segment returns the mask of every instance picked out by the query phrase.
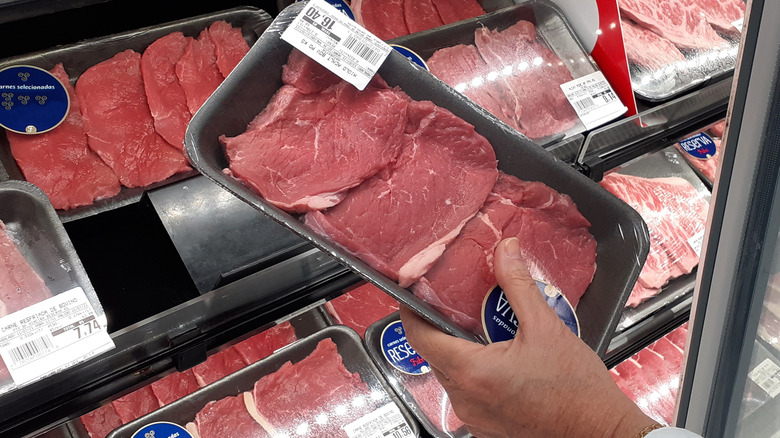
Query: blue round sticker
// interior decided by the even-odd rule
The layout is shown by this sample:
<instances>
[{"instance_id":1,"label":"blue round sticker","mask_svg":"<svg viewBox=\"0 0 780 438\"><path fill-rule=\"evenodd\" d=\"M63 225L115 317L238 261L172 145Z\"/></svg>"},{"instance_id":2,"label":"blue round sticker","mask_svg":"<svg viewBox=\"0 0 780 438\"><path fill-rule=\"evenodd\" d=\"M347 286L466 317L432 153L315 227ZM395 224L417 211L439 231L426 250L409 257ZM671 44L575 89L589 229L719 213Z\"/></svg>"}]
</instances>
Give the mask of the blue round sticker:
<instances>
[{"instance_id":1,"label":"blue round sticker","mask_svg":"<svg viewBox=\"0 0 780 438\"><path fill-rule=\"evenodd\" d=\"M37 67L21 65L8 67L0 71L0 126L16 133L31 134L47 132L60 124L66 118L70 104L69 96L63 84L49 72Z\"/></svg>"},{"instance_id":2,"label":"blue round sticker","mask_svg":"<svg viewBox=\"0 0 780 438\"><path fill-rule=\"evenodd\" d=\"M510 340L515 337L518 327L518 321L504 293L500 286L496 286L487 295L483 303L482 315L483 319L483 327L489 342L498 342ZM537 286L544 297L549 307L553 308L560 319L575 335L580 336L580 329L578 320L573 308L563 294L555 287L540 281L536 281Z\"/></svg>"},{"instance_id":3,"label":"blue round sticker","mask_svg":"<svg viewBox=\"0 0 780 438\"><path fill-rule=\"evenodd\" d=\"M685 152L698 159L708 159L714 157L717 151L715 143L711 137L704 133L700 133L681 141L680 140L680 145Z\"/></svg>"},{"instance_id":4,"label":"blue round sticker","mask_svg":"<svg viewBox=\"0 0 780 438\"><path fill-rule=\"evenodd\" d=\"M404 56L411 62L415 65L427 71L429 70L428 66L422 58L417 54L413 51L403 46L392 44L390 46Z\"/></svg>"},{"instance_id":5,"label":"blue round sticker","mask_svg":"<svg viewBox=\"0 0 780 438\"><path fill-rule=\"evenodd\" d=\"M385 327L380 339L382 351L386 359L393 367L406 374L421 375L429 372L431 369L428 363L411 347L407 341L404 328L401 321L397 320L389 324Z\"/></svg>"},{"instance_id":6,"label":"blue round sticker","mask_svg":"<svg viewBox=\"0 0 780 438\"><path fill-rule=\"evenodd\" d=\"M335 8L354 21L355 19L354 14L349 5L348 5L342 0L326 0L326 2L335 7ZM308 0L296 0L296 3L304 1Z\"/></svg>"},{"instance_id":7,"label":"blue round sticker","mask_svg":"<svg viewBox=\"0 0 780 438\"><path fill-rule=\"evenodd\" d=\"M157 422L144 426L132 435L132 438L193 438L193 436L184 428L176 424L167 422Z\"/></svg>"}]
</instances>

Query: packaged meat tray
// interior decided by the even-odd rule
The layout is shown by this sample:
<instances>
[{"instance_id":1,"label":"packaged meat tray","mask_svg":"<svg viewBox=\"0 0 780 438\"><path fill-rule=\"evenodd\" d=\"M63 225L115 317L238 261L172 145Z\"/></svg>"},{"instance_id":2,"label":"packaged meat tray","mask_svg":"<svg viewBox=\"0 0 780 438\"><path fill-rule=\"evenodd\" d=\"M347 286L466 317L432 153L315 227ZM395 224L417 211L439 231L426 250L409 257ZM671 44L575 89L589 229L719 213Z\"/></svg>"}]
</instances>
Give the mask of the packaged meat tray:
<instances>
[{"instance_id":1,"label":"packaged meat tray","mask_svg":"<svg viewBox=\"0 0 780 438\"><path fill-rule=\"evenodd\" d=\"M600 184L637 210L647 223L650 234L650 254L628 301L626 310L619 327L635 323L672 301L693 290L695 276L704 235L711 193L685 161L681 154L673 145L665 149L635 159L605 175Z\"/></svg>"},{"instance_id":2,"label":"packaged meat tray","mask_svg":"<svg viewBox=\"0 0 780 438\"><path fill-rule=\"evenodd\" d=\"M735 67L746 4L743 0L724 0L718 1L698 0L685 2L678 0L660 2L655 0L619 0L622 30L634 93L642 99L653 102L667 100L713 79L718 79L732 74Z\"/></svg>"},{"instance_id":3,"label":"packaged meat tray","mask_svg":"<svg viewBox=\"0 0 780 438\"><path fill-rule=\"evenodd\" d=\"M48 194L63 221L70 221L137 202L145 191L195 175L182 152L184 131L193 111L221 81L270 23L271 17L264 11L249 7L241 7L99 38L29 54L0 60L0 69L15 65L28 65L51 71L67 88L71 97L71 112L62 124L50 132L33 136L4 132L0 137L0 172L15 180L31 180ZM127 142L116 136L123 132L133 132L132 138L142 140ZM122 114L102 111L102 105L114 105L122 110ZM112 87L125 90L122 94L105 93L101 91ZM136 160L156 156L143 164L143 171ZM116 144L130 151L126 154Z\"/></svg>"},{"instance_id":4,"label":"packaged meat tray","mask_svg":"<svg viewBox=\"0 0 780 438\"><path fill-rule=\"evenodd\" d=\"M542 145L552 143L584 131L584 127L559 85L598 71L598 67L579 42L560 9L551 2L543 0L528 0L517 5L441 28L394 39L390 42L412 49L425 60L431 73L511 127ZM530 87L522 84L533 83Z\"/></svg>"},{"instance_id":5,"label":"packaged meat tray","mask_svg":"<svg viewBox=\"0 0 780 438\"><path fill-rule=\"evenodd\" d=\"M565 260L566 267L555 271L560 275L572 265L583 266L579 276L566 276L581 296L578 308L582 339L596 351L603 355L648 248L646 227L636 212L588 179L495 119L451 88L412 66L401 54L391 53L363 94L342 81L329 85L334 77L278 37L306 4L285 8L236 69L194 117L187 131L186 151L193 164L201 173L311 242L363 277L447 332L472 340L481 340L481 328L461 326L405 287L416 282L443 252L446 242L451 242L484 202L489 192L496 189L495 203L505 191L521 186L540 191L527 199L559 199L560 214L538 211L527 218L540 218L534 224L542 227L568 217L571 221L548 232L569 233L566 238L545 240L559 242L581 239L581 243L568 247L579 254ZM302 143L299 156L282 157L282 162L319 163L304 175L335 173L339 178L324 177L308 185L314 195L306 194L306 184L272 183L276 177L253 180L271 190L273 203L233 175L265 169L251 165L262 149L251 146L248 153L237 152L253 133L235 140L273 100L272 119L301 133L284 138L300 138ZM373 266L319 233L326 227L338 231L339 217L365 220L360 245L369 245L362 258L370 259L370 245L387 244L390 261L375 257ZM360 185L362 175L372 176L393 160L393 147L402 150L402 142L410 138L425 145L423 154L415 156L409 148L403 162L413 164L397 167L392 186L380 176ZM414 284L419 295L437 294L439 276ZM331 163L327 157L352 156L356 151L334 151L334 146L352 148L361 144L359 159ZM433 202L424 202L424 190L459 191ZM333 112L315 103L322 94L336 93ZM439 132L463 133L458 148L446 147L454 140L441 138ZM388 201L395 199L420 208L404 214ZM388 118L366 124L359 119L374 110ZM313 120L325 130L338 129L313 138L317 131L304 127ZM412 195L400 198L381 196L382 187ZM408 129L418 133L409 138L399 127L404 127L405 109L409 109ZM227 148L235 162L231 165L221 140L230 144ZM421 233L397 233L414 225ZM262 129L267 126L262 118L250 126ZM296 124L284 123L288 109ZM461 288L463 294L481 295L470 288ZM451 126L458 130L440 132L438 126ZM325 142L344 136L355 136L346 141ZM356 186L355 195L346 196L345 189ZM372 212L372 198L383 199ZM380 152L368 153L369 145L375 145ZM315 209L338 204L324 213ZM449 253L450 262L458 262L457 254ZM381 209L383 219L371 219ZM548 269L534 261L533 269ZM366 213L348 213L351 207ZM302 192L291 196L289 187ZM341 122L341 117L353 119L351 123ZM275 138L264 134L255 139ZM492 249L482 250L486 258ZM471 301L483 302L482 295ZM473 271L459 270L463 276ZM426 223L438 217L435 225ZM362 129L340 130L354 126ZM383 231L370 230L379 225Z\"/></svg>"},{"instance_id":6,"label":"packaged meat tray","mask_svg":"<svg viewBox=\"0 0 780 438\"><path fill-rule=\"evenodd\" d=\"M106 316L96 293L66 232L55 211L43 192L31 184L21 181L0 182L0 318L57 295L80 288L93 308L97 322L103 328L107 326ZM18 387L13 381L2 359L0 359L0 394Z\"/></svg>"},{"instance_id":7,"label":"packaged meat tray","mask_svg":"<svg viewBox=\"0 0 780 438\"><path fill-rule=\"evenodd\" d=\"M355 288L347 291L323 305L324 314L330 323L345 325L351 328L364 338L368 327L375 322L399 310L399 303L371 283L365 283Z\"/></svg>"},{"instance_id":8,"label":"packaged meat tray","mask_svg":"<svg viewBox=\"0 0 780 438\"><path fill-rule=\"evenodd\" d=\"M472 436L467 430L463 422L458 419L453 410L448 397L442 386L438 382L431 371L421 375L414 375L403 372L392 365L383 351L382 342L382 336L386 329L394 329L396 325L389 327L392 323L400 324L400 314L396 312L372 324L366 332L365 341L369 354L403 402L431 436L438 438L467 438Z\"/></svg>"},{"instance_id":9,"label":"packaged meat tray","mask_svg":"<svg viewBox=\"0 0 780 438\"><path fill-rule=\"evenodd\" d=\"M170 422L197 432L201 438L215 437L220 427L230 427L231 436L263 437L280 436L309 436L348 437L345 427L352 431L350 437L376 436L355 434L355 426L375 416L385 415L385 421L375 421L388 429L367 431L383 433L398 428L406 428L400 436L420 436L417 424L386 382L367 354L357 333L347 327L331 326L281 349L272 355L212 384L116 429L108 437L113 438L129 438L143 426L158 422Z\"/></svg>"}]
</instances>

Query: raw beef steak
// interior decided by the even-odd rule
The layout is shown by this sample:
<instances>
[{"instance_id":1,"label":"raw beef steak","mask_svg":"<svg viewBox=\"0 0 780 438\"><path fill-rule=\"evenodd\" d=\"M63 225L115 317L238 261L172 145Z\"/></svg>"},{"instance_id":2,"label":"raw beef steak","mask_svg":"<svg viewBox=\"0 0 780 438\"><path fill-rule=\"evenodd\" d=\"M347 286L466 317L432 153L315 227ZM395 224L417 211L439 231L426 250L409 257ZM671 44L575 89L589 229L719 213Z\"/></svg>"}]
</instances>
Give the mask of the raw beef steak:
<instances>
[{"instance_id":1,"label":"raw beef steak","mask_svg":"<svg viewBox=\"0 0 780 438\"><path fill-rule=\"evenodd\" d=\"M692 2L694 5L698 6L711 25L720 30L728 32L733 32L737 30L733 24L736 21L744 18L746 7L746 3L742 0L687 0Z\"/></svg>"},{"instance_id":2,"label":"raw beef steak","mask_svg":"<svg viewBox=\"0 0 780 438\"><path fill-rule=\"evenodd\" d=\"M199 386L192 369L182 372L176 372L157 381L152 383L150 386L160 405L164 406L196 391Z\"/></svg>"},{"instance_id":3,"label":"raw beef steak","mask_svg":"<svg viewBox=\"0 0 780 438\"><path fill-rule=\"evenodd\" d=\"M724 134L725 128L725 121L720 122L714 125L709 128L710 131L715 137L722 138Z\"/></svg>"},{"instance_id":4,"label":"raw beef steak","mask_svg":"<svg viewBox=\"0 0 780 438\"><path fill-rule=\"evenodd\" d=\"M211 401L196 415L195 422L199 438L263 438L272 436L248 413L244 395L243 393L237 396L224 398L218 401Z\"/></svg>"},{"instance_id":5,"label":"raw beef steak","mask_svg":"<svg viewBox=\"0 0 780 438\"><path fill-rule=\"evenodd\" d=\"M294 48L289 56L288 61L283 67L282 77L283 83L294 87L303 94L307 94L316 93L341 82L341 79L326 68L306 55Z\"/></svg>"},{"instance_id":6,"label":"raw beef steak","mask_svg":"<svg viewBox=\"0 0 780 438\"><path fill-rule=\"evenodd\" d=\"M223 77L227 77L228 75L249 50L249 46L243 36L240 28L234 28L229 23L220 20L213 23L209 26L208 31L215 48L216 64Z\"/></svg>"},{"instance_id":7,"label":"raw beef steak","mask_svg":"<svg viewBox=\"0 0 780 438\"><path fill-rule=\"evenodd\" d=\"M380 289L369 282L326 303L325 307L337 324L345 325L355 330L363 338L367 329L370 325L399 309L399 303Z\"/></svg>"},{"instance_id":8,"label":"raw beef steak","mask_svg":"<svg viewBox=\"0 0 780 438\"><path fill-rule=\"evenodd\" d=\"M516 237L520 240L522 255L533 277L558 287L574 307L591 282L596 268L596 241L589 232L590 224L579 212L571 199L538 182L524 182L512 176L501 173L493 190L478 215L466 225L461 233L432 268L412 289L415 294L439 310L465 329L477 334L482 334L481 310L485 296L496 284L493 263L494 251L499 242L505 238Z\"/></svg>"},{"instance_id":9,"label":"raw beef steak","mask_svg":"<svg viewBox=\"0 0 780 438\"><path fill-rule=\"evenodd\" d=\"M50 71L65 87L70 97L70 110L64 121L58 126L49 132L33 135L18 134L8 131L6 133L12 154L26 180L42 189L48 197L55 209L65 210L92 204L96 200L112 197L121 191L120 183L113 171L89 148L79 104L76 94L62 65L58 64Z\"/></svg>"},{"instance_id":10,"label":"raw beef steak","mask_svg":"<svg viewBox=\"0 0 780 438\"><path fill-rule=\"evenodd\" d=\"M216 353L208 357L206 361L192 368L199 386L204 387L216 381L245 367L247 364L238 353L234 347L232 347Z\"/></svg>"},{"instance_id":11,"label":"raw beef steak","mask_svg":"<svg viewBox=\"0 0 780 438\"><path fill-rule=\"evenodd\" d=\"M197 111L216 89L224 79L217 65L216 49L207 29L200 33L197 39L190 39L182 56L176 64L175 71L187 99L187 106L193 116Z\"/></svg>"},{"instance_id":12,"label":"raw beef steak","mask_svg":"<svg viewBox=\"0 0 780 438\"><path fill-rule=\"evenodd\" d=\"M572 127L578 122L578 117L559 85L573 80L572 75L560 59L546 46L536 39L536 30L533 24L527 21L520 22L502 31L480 28L475 31L475 43L481 56L490 68L502 73L497 79L508 101L506 105L512 109L521 133L535 139L563 132ZM512 73L507 76L502 72L507 67Z\"/></svg>"},{"instance_id":13,"label":"raw beef steak","mask_svg":"<svg viewBox=\"0 0 780 438\"><path fill-rule=\"evenodd\" d=\"M5 225L0 220L0 318L52 297L51 293L42 279L27 262L25 258L6 232Z\"/></svg>"},{"instance_id":14,"label":"raw beef steak","mask_svg":"<svg viewBox=\"0 0 780 438\"><path fill-rule=\"evenodd\" d=\"M89 438L104 438L114 430L123 424L121 419L111 404L107 404L95 410L80 417L82 423L89 434Z\"/></svg>"},{"instance_id":15,"label":"raw beef steak","mask_svg":"<svg viewBox=\"0 0 780 438\"><path fill-rule=\"evenodd\" d=\"M440 17L444 24L448 24L464 20L485 14L485 12L480 4L475 0L432 0Z\"/></svg>"},{"instance_id":16,"label":"raw beef steak","mask_svg":"<svg viewBox=\"0 0 780 438\"><path fill-rule=\"evenodd\" d=\"M355 15L356 21L382 40L387 40L399 37L410 33L405 20L404 11L404 6L405 0L352 0L351 6Z\"/></svg>"},{"instance_id":17,"label":"raw beef steak","mask_svg":"<svg viewBox=\"0 0 780 438\"><path fill-rule=\"evenodd\" d=\"M303 94L291 85L282 87L267 106L249 125L246 132L236 137L220 137L230 162L230 171L271 203L287 211L297 213L328 208L340 202L349 190L383 169L396 160L403 145L403 132L406 115L407 99L403 94L388 88L371 85L361 92L345 81L318 93Z\"/></svg>"},{"instance_id":18,"label":"raw beef steak","mask_svg":"<svg viewBox=\"0 0 780 438\"><path fill-rule=\"evenodd\" d=\"M302 360L296 363L287 362L277 371L262 378L256 383L252 394L255 404L255 410L250 412L254 417L270 424L279 435L295 436L302 435L316 437L348 437L342 427L374 409L369 389L357 373L351 373L346 369L334 343L329 339L323 339L312 353Z\"/></svg>"},{"instance_id":19,"label":"raw beef steak","mask_svg":"<svg viewBox=\"0 0 780 438\"><path fill-rule=\"evenodd\" d=\"M654 32L660 36L671 41L675 45L682 49L711 49L725 45L726 41L719 36L711 26L702 10L690 0L619 0L620 11L626 17Z\"/></svg>"},{"instance_id":20,"label":"raw beef steak","mask_svg":"<svg viewBox=\"0 0 780 438\"><path fill-rule=\"evenodd\" d=\"M160 406L150 386L146 386L112 402L111 404L124 424L128 423L158 409Z\"/></svg>"},{"instance_id":21,"label":"raw beef steak","mask_svg":"<svg viewBox=\"0 0 780 438\"><path fill-rule=\"evenodd\" d=\"M90 148L98 154L102 160L112 168L121 183L127 187L141 187L164 180L173 175L190 169L183 154L168 143L154 130L154 122L148 106L141 73L141 55L131 50L126 50L105 61L91 67L82 74L76 84L76 90L81 108Z\"/></svg>"},{"instance_id":22,"label":"raw beef steak","mask_svg":"<svg viewBox=\"0 0 780 438\"><path fill-rule=\"evenodd\" d=\"M668 66L685 61L685 57L676 47L672 42L659 36L655 33L633 23L627 20L621 20L625 47L626 52L629 62L646 68L652 71L662 70Z\"/></svg>"},{"instance_id":23,"label":"raw beef steak","mask_svg":"<svg viewBox=\"0 0 780 438\"><path fill-rule=\"evenodd\" d=\"M496 156L489 142L475 131L473 127L447 110L436 106L432 103L411 101L409 105L405 147L396 164L389 170L370 179L351 191L342 202L326 211L308 213L305 220L307 225L320 234L326 236L404 287L411 285L431 267L469 219L475 215L485 200L497 178Z\"/></svg>"},{"instance_id":24,"label":"raw beef steak","mask_svg":"<svg viewBox=\"0 0 780 438\"><path fill-rule=\"evenodd\" d=\"M288 322L283 322L252 337L235 345L233 347L246 364L251 364L256 362L269 356L277 350L296 341L297 339L294 327Z\"/></svg>"},{"instance_id":25,"label":"raw beef steak","mask_svg":"<svg viewBox=\"0 0 780 438\"><path fill-rule=\"evenodd\" d=\"M404 17L409 33L414 33L440 26L444 24L431 0L405 0L403 5L404 9Z\"/></svg>"},{"instance_id":26,"label":"raw beef steak","mask_svg":"<svg viewBox=\"0 0 780 438\"><path fill-rule=\"evenodd\" d=\"M186 129L192 115L188 107L184 90L176 74L176 65L183 55L186 48L192 38L186 37L180 32L174 32L155 40L143 53L141 60L141 69L146 95L154 122L155 130L169 143L180 150L184 148L184 137Z\"/></svg>"}]
</instances>

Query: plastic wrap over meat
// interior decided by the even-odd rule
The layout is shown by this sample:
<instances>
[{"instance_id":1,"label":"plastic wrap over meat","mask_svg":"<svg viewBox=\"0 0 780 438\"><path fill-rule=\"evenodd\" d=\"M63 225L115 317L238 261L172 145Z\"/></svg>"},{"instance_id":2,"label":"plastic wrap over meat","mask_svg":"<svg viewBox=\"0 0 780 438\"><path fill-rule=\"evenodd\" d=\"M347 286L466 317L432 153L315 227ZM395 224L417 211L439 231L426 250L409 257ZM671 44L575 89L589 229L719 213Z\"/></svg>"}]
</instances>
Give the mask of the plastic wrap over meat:
<instances>
[{"instance_id":1,"label":"plastic wrap over meat","mask_svg":"<svg viewBox=\"0 0 780 438\"><path fill-rule=\"evenodd\" d=\"M407 405L411 406L416 415L425 419L438 433L434 436L441 437L457 437L468 436L463 423L456 415L449 400L447 393L431 372L421 375L410 375L393 370L393 377L397 379L413 399L410 404L407 400Z\"/></svg>"},{"instance_id":2,"label":"plastic wrap over meat","mask_svg":"<svg viewBox=\"0 0 780 438\"><path fill-rule=\"evenodd\" d=\"M709 203L705 196L686 180L679 177L657 178L644 178L615 172L604 176L601 185L638 211L648 225L651 241L650 253L626 306L635 307L642 302L660 293L662 287L674 278L691 273L698 264L707 218Z\"/></svg>"},{"instance_id":3,"label":"plastic wrap over meat","mask_svg":"<svg viewBox=\"0 0 780 438\"><path fill-rule=\"evenodd\" d=\"M381 39L386 40L471 18L486 13L477 0L425 0L421 1L399 0L352 0L351 5L356 21Z\"/></svg>"},{"instance_id":4,"label":"plastic wrap over meat","mask_svg":"<svg viewBox=\"0 0 780 438\"><path fill-rule=\"evenodd\" d=\"M745 11L745 1L738 0L620 0L619 4L622 17L622 30L634 88L639 95L650 100L662 100L682 92L715 76L727 73L735 67L740 33Z\"/></svg>"},{"instance_id":5,"label":"plastic wrap over meat","mask_svg":"<svg viewBox=\"0 0 780 438\"><path fill-rule=\"evenodd\" d=\"M702 132L709 135L714 143L715 153L709 158L699 158L685 152L680 144L675 145L689 164L711 185L715 180L716 173L720 160L722 150L722 139L725 128L725 121L721 121L709 127Z\"/></svg>"},{"instance_id":6,"label":"plastic wrap over meat","mask_svg":"<svg viewBox=\"0 0 780 438\"><path fill-rule=\"evenodd\" d=\"M668 425L672 424L676 400L681 379L683 360L688 327L687 323L649 346L611 370L612 377L624 393L641 408L644 413L656 420Z\"/></svg>"}]
</instances>

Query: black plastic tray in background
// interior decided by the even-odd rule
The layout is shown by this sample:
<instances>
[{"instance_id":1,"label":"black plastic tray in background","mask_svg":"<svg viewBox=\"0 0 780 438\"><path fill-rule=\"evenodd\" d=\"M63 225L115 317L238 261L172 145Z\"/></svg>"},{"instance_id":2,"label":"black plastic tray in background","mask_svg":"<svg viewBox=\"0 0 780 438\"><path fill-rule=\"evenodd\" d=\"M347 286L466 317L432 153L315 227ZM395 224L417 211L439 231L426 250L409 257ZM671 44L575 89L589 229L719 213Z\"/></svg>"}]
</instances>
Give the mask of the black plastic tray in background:
<instances>
[{"instance_id":1,"label":"black plastic tray in background","mask_svg":"<svg viewBox=\"0 0 780 438\"><path fill-rule=\"evenodd\" d=\"M28 54L0 60L0 69L13 65L30 65L49 70L58 63L62 63L73 84L86 69L112 57L123 50L131 49L141 53L152 43L159 38L172 32L181 31L187 36L196 36L213 21L224 20L241 29L244 37L251 46L258 38L271 22L271 17L265 12L255 8L241 7L148 27L89 40ZM195 170L174 175L163 181L145 187L131 188L122 187L120 193L113 197L97 201L90 205L58 212L63 221L67 222L138 202L143 194L147 191L196 174ZM0 174L7 173L10 179L24 180L24 176L12 156L6 135L0 135Z\"/></svg>"},{"instance_id":2,"label":"black plastic tray in background","mask_svg":"<svg viewBox=\"0 0 780 438\"><path fill-rule=\"evenodd\" d=\"M111 438L130 438L134 432L145 425L162 421L172 422L182 426L194 420L197 413L209 402L236 395L253 389L255 383L263 377L277 371L287 361L297 363L313 352L320 341L329 338L335 343L346 368L351 372L357 372L370 389L386 392L386 402L395 402L416 436L420 436L417 424L380 373L364 348L361 339L355 331L343 326L333 326L324 329L308 337L281 349L269 357L249 366L187 396L134 421L123 425L107 436Z\"/></svg>"},{"instance_id":3,"label":"black plastic tray in background","mask_svg":"<svg viewBox=\"0 0 780 438\"><path fill-rule=\"evenodd\" d=\"M414 100L430 100L474 125L477 131L491 142L496 152L499 169L525 180L541 181L555 189L572 197L582 213L592 224L591 232L597 240L597 269L592 283L578 305L583 340L600 355L604 353L610 341L626 300L646 258L649 248L647 228L640 216L630 207L583 175L552 157L543 149L511 129L432 76L417 69L397 52L392 52L378 73L392 86L399 86ZM198 170L221 186L313 243L365 279L373 283L447 332L469 339L477 339L455 325L410 292L329 241L310 231L300 220L265 202L258 194L222 172L229 165L218 136L240 134L257 114L263 110L275 92L282 86L281 69L293 48L278 37L295 15L302 10L303 5L294 5L285 9L223 84L209 99L191 121L185 139L187 154Z\"/></svg>"}]
</instances>

